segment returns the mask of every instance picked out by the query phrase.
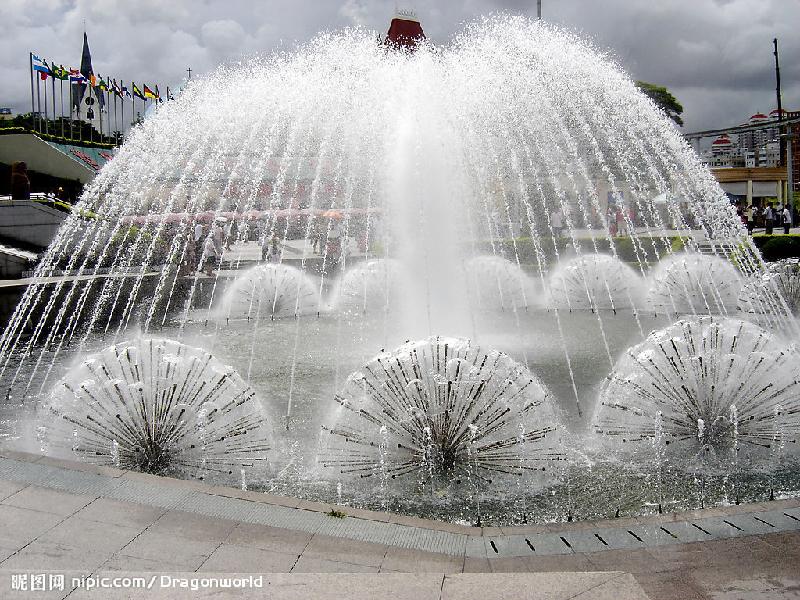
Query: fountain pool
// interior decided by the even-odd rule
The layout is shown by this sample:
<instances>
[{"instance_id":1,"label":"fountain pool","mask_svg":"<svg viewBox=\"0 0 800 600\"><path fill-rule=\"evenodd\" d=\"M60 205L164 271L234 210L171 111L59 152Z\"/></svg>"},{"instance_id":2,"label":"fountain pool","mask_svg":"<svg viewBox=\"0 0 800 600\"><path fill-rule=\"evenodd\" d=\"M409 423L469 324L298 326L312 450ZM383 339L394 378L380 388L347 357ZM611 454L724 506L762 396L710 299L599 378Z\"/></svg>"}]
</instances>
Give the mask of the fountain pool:
<instances>
[{"instance_id":1,"label":"fountain pool","mask_svg":"<svg viewBox=\"0 0 800 600\"><path fill-rule=\"evenodd\" d=\"M523 18L498 16L471 23L446 46L421 45L415 52L387 48L360 29L324 34L296 50L223 67L195 81L149 116L86 190L80 206L99 215L98 219L67 218L0 338L0 441L4 446L122 464L280 493L472 523L516 523L630 514L787 494L800 490L792 420L797 400L783 401L773 416L781 453L751 469L744 460L727 470L656 453L624 453L592 418L611 381L619 381L619 358L681 319L746 320L747 336L789 351L798 326L779 290L737 309L741 284L764 273L764 265L718 185L669 122L614 63L575 34ZM122 414L147 414L130 426L147 434L167 422L156 462L130 460L116 429ZM681 347L668 392L705 398L710 377L694 377L695 387L681 385L706 359L690 342ZM226 424L214 450L204 450L209 410L245 393L249 414ZM182 349L191 360L179 369L159 352L145 353L159 364L143 377L117 347L153 348ZM173 412L163 394L186 387L189 375L214 388L214 402L179 401L193 410ZM124 407L89 421L58 393L74 377L83 402ZM726 346L733 363L749 360L745 343ZM774 362L787 379L797 378L795 361ZM177 438L189 442L189 469L180 461ZM191 368L199 359L218 366L205 376ZM238 389L215 386L219 373L229 374ZM625 404L637 415L645 407L635 393ZM200 246L192 238L197 223L210 238ZM79 277L52 280L60 270ZM101 444L102 457L83 451ZM731 370L732 386L746 371ZM118 393L119 380L136 393ZM196 263L217 253L215 265ZM221 216L233 227L215 229Z\"/></svg>"}]
</instances>

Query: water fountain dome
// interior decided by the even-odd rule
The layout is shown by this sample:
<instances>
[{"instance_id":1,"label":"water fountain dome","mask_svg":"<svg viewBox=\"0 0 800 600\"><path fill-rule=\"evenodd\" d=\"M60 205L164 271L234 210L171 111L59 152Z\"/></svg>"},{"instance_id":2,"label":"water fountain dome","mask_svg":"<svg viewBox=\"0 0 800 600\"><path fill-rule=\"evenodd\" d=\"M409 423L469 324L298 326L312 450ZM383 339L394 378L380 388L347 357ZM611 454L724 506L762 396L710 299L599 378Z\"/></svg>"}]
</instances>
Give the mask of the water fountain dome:
<instances>
[{"instance_id":1,"label":"water fountain dome","mask_svg":"<svg viewBox=\"0 0 800 600\"><path fill-rule=\"evenodd\" d=\"M271 428L261 405L254 392L235 371L204 351L169 339L142 338L108 347L86 358L57 383L41 404L38 434L44 450L60 452L83 461L152 473L204 478L210 476L219 481L239 481L241 469L257 467L261 472L266 468L271 444Z\"/></svg>"},{"instance_id":2,"label":"water fountain dome","mask_svg":"<svg viewBox=\"0 0 800 600\"><path fill-rule=\"evenodd\" d=\"M750 277L741 288L738 300L739 310L762 320L771 320L780 315L787 310L796 317L800 314L800 260L791 258L767 263L765 272L756 274Z\"/></svg>"},{"instance_id":3,"label":"water fountain dome","mask_svg":"<svg viewBox=\"0 0 800 600\"><path fill-rule=\"evenodd\" d=\"M356 315L377 313L384 314L396 309L404 289L403 280L404 276L401 263L395 259L384 258L367 260L347 270L338 281L335 296L335 306L338 311Z\"/></svg>"},{"instance_id":4,"label":"water fountain dome","mask_svg":"<svg viewBox=\"0 0 800 600\"><path fill-rule=\"evenodd\" d=\"M650 284L647 301L650 308L657 313L666 314L700 314L725 315L736 312L739 292L743 284L742 277L733 264L724 258L696 253L677 253L661 259L650 274Z\"/></svg>"},{"instance_id":5,"label":"water fountain dome","mask_svg":"<svg viewBox=\"0 0 800 600\"><path fill-rule=\"evenodd\" d=\"M482 349L463 338L432 337L407 343L391 352L383 352L349 377L341 392L337 394L335 411L324 431L323 464L355 478L371 477L393 479L408 476L423 480L430 478L491 481L499 477L546 471L564 457L561 442L561 423L549 392L525 367L502 352Z\"/></svg>"},{"instance_id":6,"label":"water fountain dome","mask_svg":"<svg viewBox=\"0 0 800 600\"><path fill-rule=\"evenodd\" d=\"M497 255L481 255L466 260L464 266L467 274L471 305L475 311L499 311L514 312L519 310L523 311L536 304L528 275L516 264L509 260Z\"/></svg>"},{"instance_id":7,"label":"water fountain dome","mask_svg":"<svg viewBox=\"0 0 800 600\"><path fill-rule=\"evenodd\" d=\"M277 318L297 317L303 315L317 314L321 309L320 297L317 287L309 276L298 268L282 264L265 263L252 267L239 273L225 291L220 305L215 312L220 319L270 320Z\"/></svg>"},{"instance_id":8,"label":"water fountain dome","mask_svg":"<svg viewBox=\"0 0 800 600\"><path fill-rule=\"evenodd\" d=\"M663 444L663 450L679 464L706 454L722 461L769 458L777 451L797 452L800 447L800 379L799 356L795 349L782 345L772 334L752 323L725 317L702 316L684 319L664 329L652 332L645 341L631 348L620 358L603 386L593 420L593 429L624 451L651 453L653 445Z\"/></svg>"},{"instance_id":9,"label":"water fountain dome","mask_svg":"<svg viewBox=\"0 0 800 600\"><path fill-rule=\"evenodd\" d=\"M614 311L634 308L641 306L643 293L641 276L632 268L613 256L601 254L588 254L573 258L560 264L551 275L549 281L549 293L552 306L568 310L609 310Z\"/></svg>"}]
</instances>

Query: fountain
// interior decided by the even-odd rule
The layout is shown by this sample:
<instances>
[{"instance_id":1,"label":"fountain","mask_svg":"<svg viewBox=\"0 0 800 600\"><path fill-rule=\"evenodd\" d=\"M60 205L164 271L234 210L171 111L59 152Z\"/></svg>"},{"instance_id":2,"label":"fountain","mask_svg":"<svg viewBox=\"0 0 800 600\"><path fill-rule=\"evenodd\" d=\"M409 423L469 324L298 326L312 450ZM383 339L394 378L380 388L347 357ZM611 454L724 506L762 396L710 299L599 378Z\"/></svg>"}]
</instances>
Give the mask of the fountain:
<instances>
[{"instance_id":1,"label":"fountain","mask_svg":"<svg viewBox=\"0 0 800 600\"><path fill-rule=\"evenodd\" d=\"M746 455L754 459L767 457L777 430L788 436L793 449L800 433L800 385L796 365L798 358L796 351L781 345L776 338L756 325L736 319L703 316L679 321L665 329L651 333L645 341L632 348L621 357L603 388L593 422L595 431L633 450L661 437L667 454L685 459L706 453L725 461L735 447L738 461ZM754 464L764 467L763 460Z\"/></svg>"},{"instance_id":2,"label":"fountain","mask_svg":"<svg viewBox=\"0 0 800 600\"><path fill-rule=\"evenodd\" d=\"M598 254L575 258L560 265L550 276L549 287L552 306L569 310L610 310L614 312L623 309L633 309L642 304L641 278L633 269L614 257L608 255Z\"/></svg>"},{"instance_id":3,"label":"fountain","mask_svg":"<svg viewBox=\"0 0 800 600\"><path fill-rule=\"evenodd\" d=\"M652 273L648 301L654 311L669 314L720 314L725 315L736 311L739 292L742 285L741 277L732 264L721 257L696 254L678 254L662 259Z\"/></svg>"},{"instance_id":4,"label":"fountain","mask_svg":"<svg viewBox=\"0 0 800 600\"><path fill-rule=\"evenodd\" d=\"M742 287L738 299L739 310L758 319L769 321L776 321L780 327L780 318L776 319L787 310L796 317L800 312L800 261L796 259L786 259L767 264L766 272L751 277Z\"/></svg>"},{"instance_id":5,"label":"fountain","mask_svg":"<svg viewBox=\"0 0 800 600\"><path fill-rule=\"evenodd\" d=\"M528 471L545 471L563 457L560 438L561 426L548 391L524 367L499 351L484 351L463 339L436 337L404 344L392 352L379 355L348 378L343 390L334 398L338 406L331 425L325 427L328 439L322 463L359 478L384 474L392 479L403 476L479 478L489 482L501 475L521 475Z\"/></svg>"},{"instance_id":6,"label":"fountain","mask_svg":"<svg viewBox=\"0 0 800 600\"><path fill-rule=\"evenodd\" d=\"M235 371L204 351L171 340L152 338L117 344L87 358L72 368L40 405L39 441L54 451L69 449L80 460L152 473L204 478L211 474L217 481L233 474L238 478L242 467L264 467L268 460L271 435L266 417L254 392Z\"/></svg>"},{"instance_id":7,"label":"fountain","mask_svg":"<svg viewBox=\"0 0 800 600\"><path fill-rule=\"evenodd\" d=\"M505 311L512 312L527 310L532 301L532 292L529 285L528 277L519 266L501 257L493 256L478 256L467 260L464 266L468 275L468 285L471 295L470 299L476 311Z\"/></svg>"},{"instance_id":8,"label":"fountain","mask_svg":"<svg viewBox=\"0 0 800 600\"><path fill-rule=\"evenodd\" d=\"M403 276L402 267L395 259L373 259L357 265L345 272L338 283L335 306L337 310L356 315L371 313L388 313L395 307L403 287L402 280Z\"/></svg>"},{"instance_id":9,"label":"fountain","mask_svg":"<svg viewBox=\"0 0 800 600\"><path fill-rule=\"evenodd\" d=\"M220 306L217 310L218 317L225 319L240 319L253 320L292 317L318 313L321 307L319 295L310 277L299 269L281 264L267 264L253 267L245 271L226 289Z\"/></svg>"},{"instance_id":10,"label":"fountain","mask_svg":"<svg viewBox=\"0 0 800 600\"><path fill-rule=\"evenodd\" d=\"M718 446L738 429L738 445L756 448L776 423L790 448L797 404L778 387L758 395L768 408L759 409L746 393L771 370L773 385L794 389L790 352L774 354L751 325L699 320L668 327L676 313L731 314L743 277L763 275L763 263L721 189L671 123L619 68L581 37L546 23L502 15L472 22L446 46L419 44L413 52L376 45L374 33L356 29L322 35L296 49L225 66L188 82L177 98L159 105L93 180L45 254L0 339L0 441L23 446L42 412L47 452L74 452L85 459L192 476L216 469L238 486L383 509L372 490L354 494L354 480L421 500L392 508L453 519L477 506L484 523L560 518L568 511L551 508L567 497L570 516L598 498L601 485L633 490L639 481L591 451L596 440L583 437L600 386L619 355L641 343L652 345L633 354L663 370L687 353L697 357L676 366L665 382L626 354L605 389L598 425L612 444L650 436L657 415L608 407L613 389L625 393L619 405L637 407L630 391L638 384L661 413L666 456L680 446ZM226 397L242 398L245 423L264 424L254 392L271 418L285 418L271 438L247 426L247 435L229 437L239 412L222 419L225 400L213 391L214 409L180 396L186 412L162 406L169 394L187 384L210 391L224 379ZM221 216L236 224L222 241L224 271L198 273L194 227ZM127 433L119 419L138 419L137 432L155 424L132 400L159 409L182 445L151 448ZM419 488L461 480L474 492L452 511L442 510L438 494L417 494ZM714 380L713 411L704 404L675 418L686 375L698 391ZM797 334L794 320L782 300L769 307L770 318L789 336ZM720 333L720 358L689 352L688 341L714 345L712 331ZM652 270L649 310L639 310L638 276ZM652 328L687 340L674 357L668 339L642 341ZM796 470L785 487L789 494L800 489ZM242 380L210 358L207 351L242 374ZM270 471L259 466L274 441ZM632 500L622 509L634 514L647 509ZM258 264L263 244L274 262ZM334 297L337 310L325 311L322 300ZM619 413L635 416L629 424L611 417ZM633 319L612 314L633 308ZM754 305L754 319L768 311Z\"/></svg>"}]
</instances>

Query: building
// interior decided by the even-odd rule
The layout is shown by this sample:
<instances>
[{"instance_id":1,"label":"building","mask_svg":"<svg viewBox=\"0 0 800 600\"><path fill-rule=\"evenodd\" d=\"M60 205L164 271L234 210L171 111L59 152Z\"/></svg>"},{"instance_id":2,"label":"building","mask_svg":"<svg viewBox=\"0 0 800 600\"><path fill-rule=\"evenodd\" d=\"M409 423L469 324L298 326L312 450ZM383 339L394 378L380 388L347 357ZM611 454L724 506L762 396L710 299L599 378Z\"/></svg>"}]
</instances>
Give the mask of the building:
<instances>
[{"instance_id":1,"label":"building","mask_svg":"<svg viewBox=\"0 0 800 600\"><path fill-rule=\"evenodd\" d=\"M384 45L413 50L420 43L426 39L425 35L420 22L412 10L398 10L395 16L392 20L384 42Z\"/></svg>"},{"instance_id":2,"label":"building","mask_svg":"<svg viewBox=\"0 0 800 600\"><path fill-rule=\"evenodd\" d=\"M772 124L772 126L736 133L723 133L713 140L710 148L700 156L710 168L774 168L780 166L781 162L780 151L780 130L778 118L778 109L772 111L767 115L763 113L757 113L751 116L741 127L766 125ZM792 115L800 114L783 111L784 119L790 119Z\"/></svg>"},{"instance_id":3,"label":"building","mask_svg":"<svg viewBox=\"0 0 800 600\"><path fill-rule=\"evenodd\" d=\"M0 120L10 120L14 118L13 112L11 108L5 107L0 107Z\"/></svg>"}]
</instances>

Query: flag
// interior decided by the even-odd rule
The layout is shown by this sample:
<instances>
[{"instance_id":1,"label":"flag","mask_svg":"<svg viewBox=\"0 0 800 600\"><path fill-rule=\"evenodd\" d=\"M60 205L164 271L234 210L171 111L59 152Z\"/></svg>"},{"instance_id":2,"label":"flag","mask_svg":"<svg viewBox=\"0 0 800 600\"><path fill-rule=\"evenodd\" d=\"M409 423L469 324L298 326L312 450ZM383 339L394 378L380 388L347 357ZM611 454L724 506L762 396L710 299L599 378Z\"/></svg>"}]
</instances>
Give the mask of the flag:
<instances>
[{"instance_id":1,"label":"flag","mask_svg":"<svg viewBox=\"0 0 800 600\"><path fill-rule=\"evenodd\" d=\"M124 96L124 92L122 87L117 83L116 79L114 79L112 83L111 89L115 95L121 98Z\"/></svg>"},{"instance_id":2,"label":"flag","mask_svg":"<svg viewBox=\"0 0 800 600\"><path fill-rule=\"evenodd\" d=\"M132 93L134 97L137 97L143 100L147 99L146 98L142 91L136 86L135 82L132 82Z\"/></svg>"},{"instance_id":3,"label":"flag","mask_svg":"<svg viewBox=\"0 0 800 600\"><path fill-rule=\"evenodd\" d=\"M76 84L82 84L86 83L87 79L81 74L79 70L75 69L69 69L69 79L71 83Z\"/></svg>"},{"instance_id":4,"label":"flag","mask_svg":"<svg viewBox=\"0 0 800 600\"><path fill-rule=\"evenodd\" d=\"M109 85L106 81L102 76L98 76L97 80L95 85L96 89L100 90L101 92L105 92L109 91Z\"/></svg>"},{"instance_id":5,"label":"flag","mask_svg":"<svg viewBox=\"0 0 800 600\"><path fill-rule=\"evenodd\" d=\"M38 72L40 76L41 80L46 80L48 76L53 75L52 71L46 60L44 60L35 55L32 55L33 67L34 71Z\"/></svg>"},{"instance_id":6,"label":"flag","mask_svg":"<svg viewBox=\"0 0 800 600\"><path fill-rule=\"evenodd\" d=\"M58 67L52 66L52 76L60 80L68 80L70 74L68 70L63 67L63 65L59 65Z\"/></svg>"},{"instance_id":7,"label":"flag","mask_svg":"<svg viewBox=\"0 0 800 600\"><path fill-rule=\"evenodd\" d=\"M157 99L157 95L145 84L143 87L143 93L145 98L152 99Z\"/></svg>"},{"instance_id":8,"label":"flag","mask_svg":"<svg viewBox=\"0 0 800 600\"><path fill-rule=\"evenodd\" d=\"M51 71L45 60L41 59L36 55L32 55L33 70L42 73L50 74Z\"/></svg>"},{"instance_id":9,"label":"flag","mask_svg":"<svg viewBox=\"0 0 800 600\"><path fill-rule=\"evenodd\" d=\"M158 85L157 84L155 87L155 95L156 97L160 102L161 98L159 90Z\"/></svg>"}]
</instances>

